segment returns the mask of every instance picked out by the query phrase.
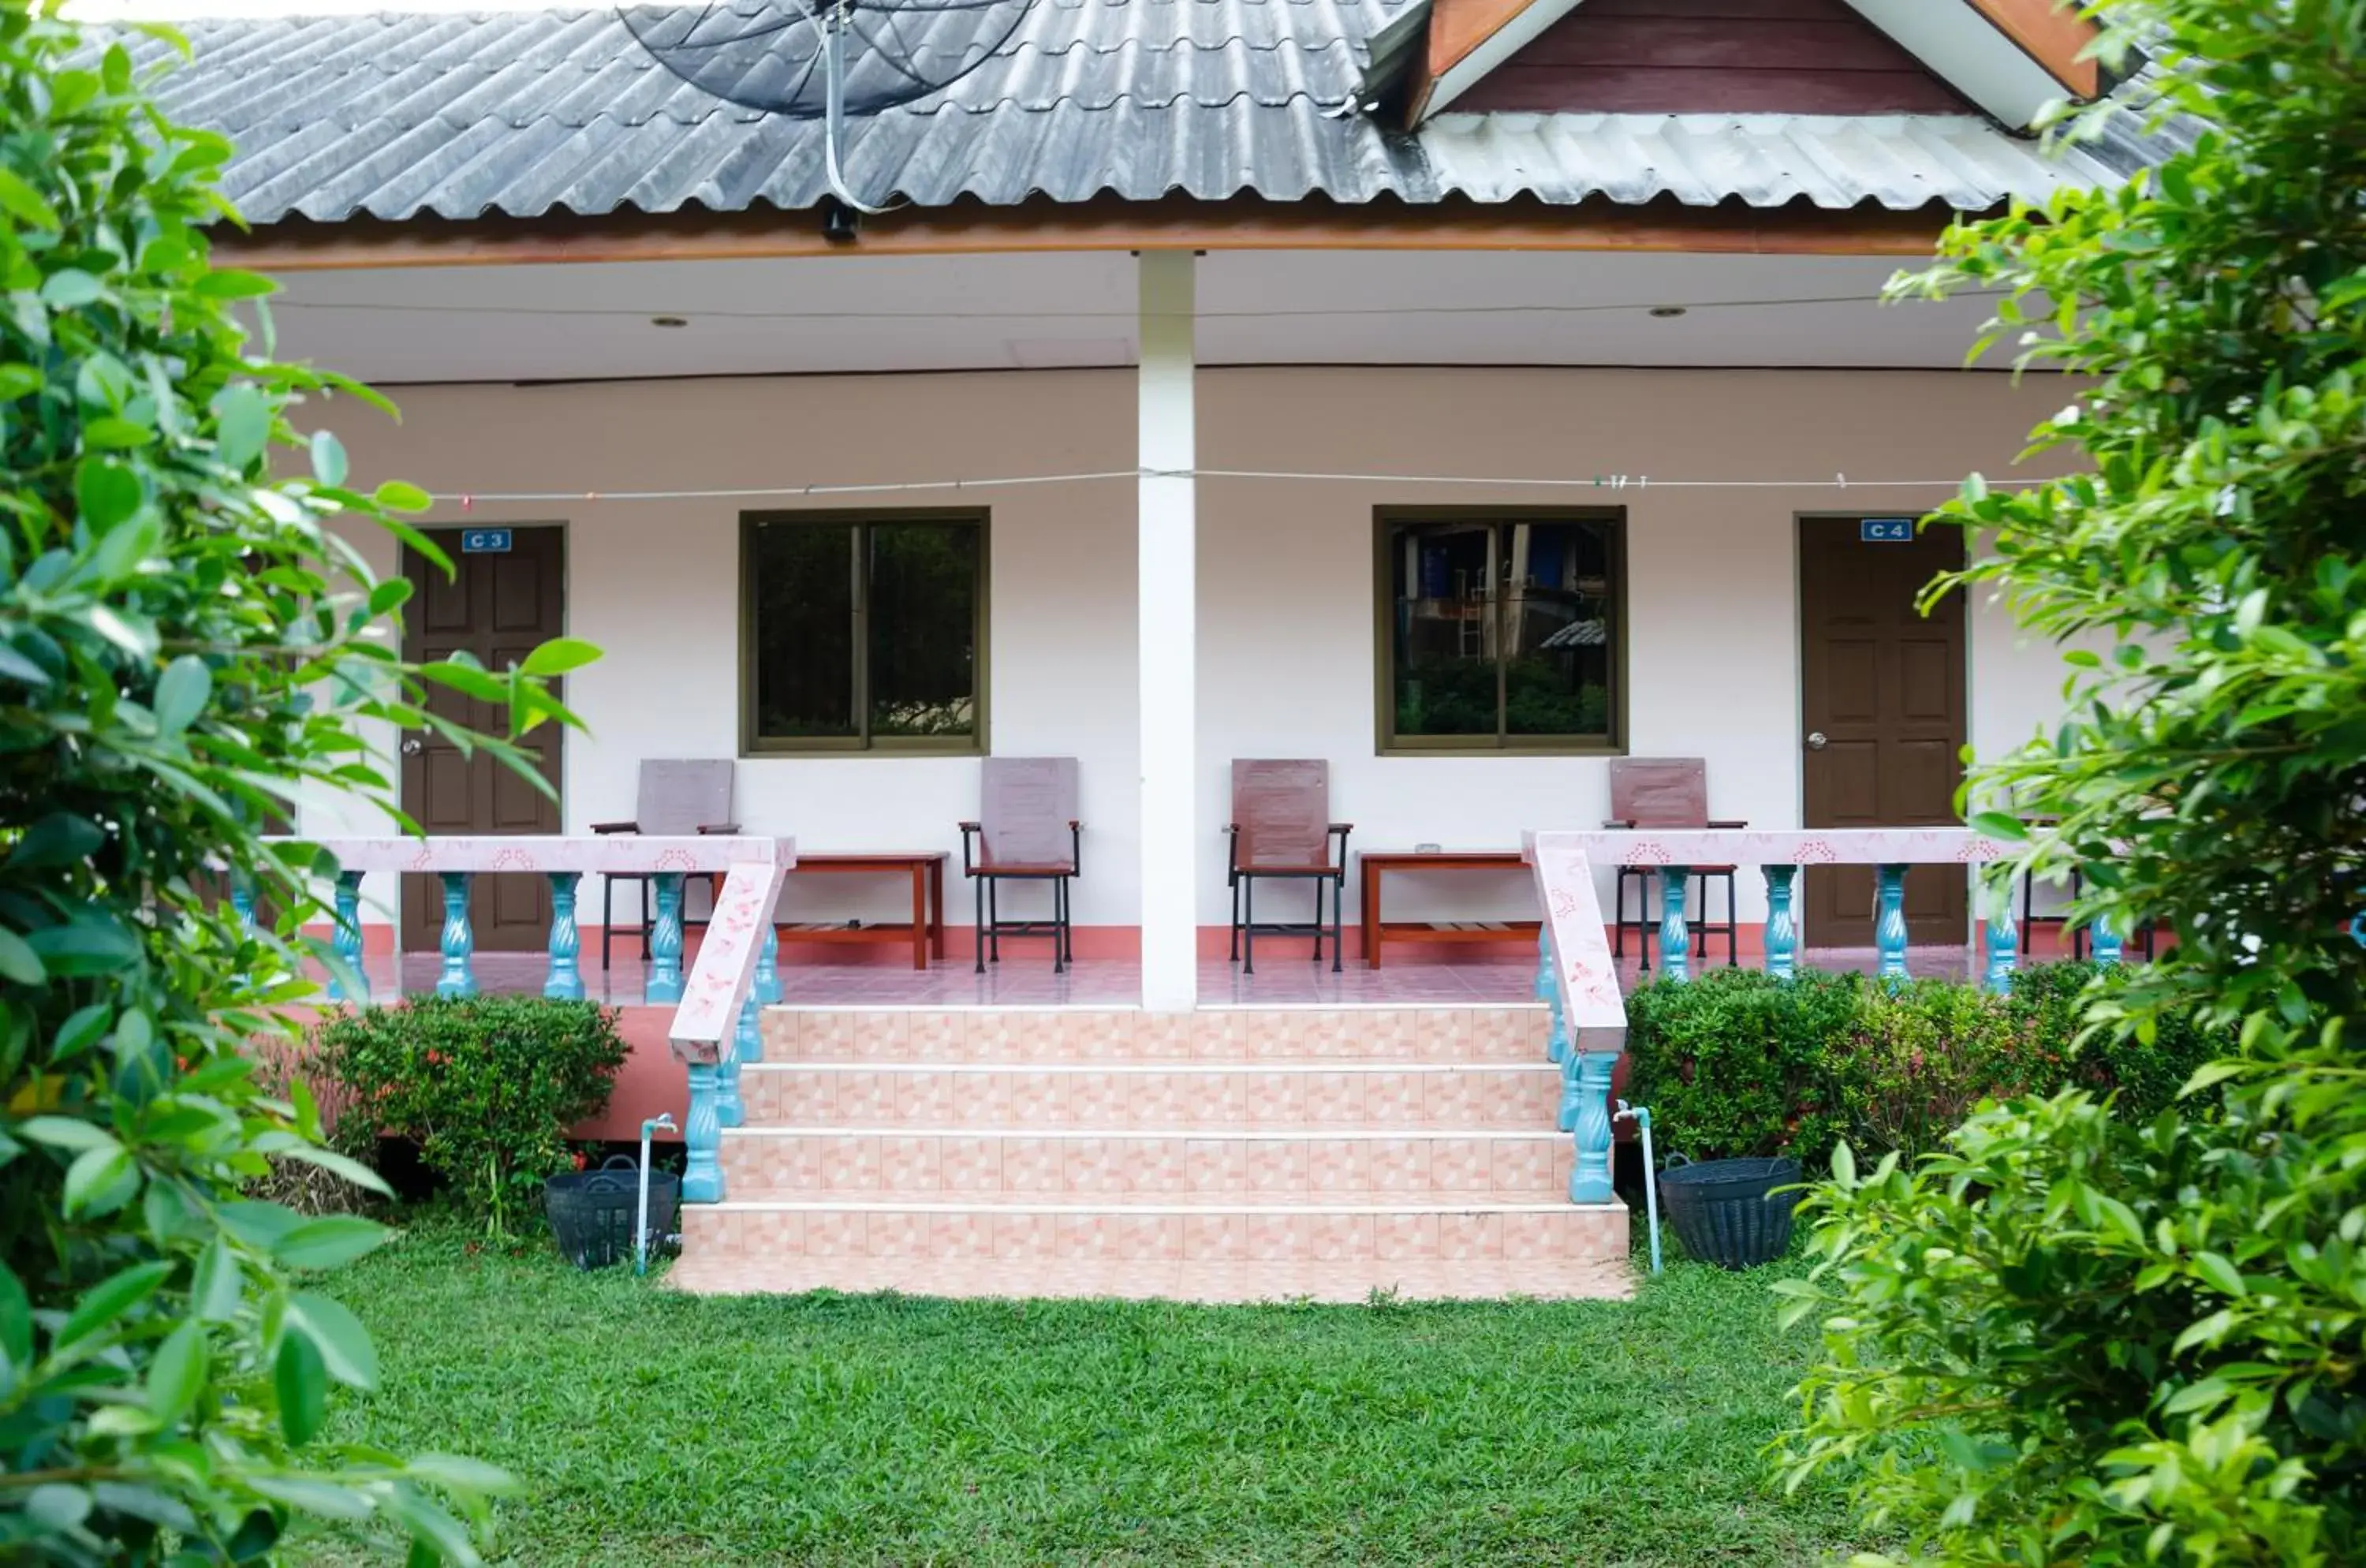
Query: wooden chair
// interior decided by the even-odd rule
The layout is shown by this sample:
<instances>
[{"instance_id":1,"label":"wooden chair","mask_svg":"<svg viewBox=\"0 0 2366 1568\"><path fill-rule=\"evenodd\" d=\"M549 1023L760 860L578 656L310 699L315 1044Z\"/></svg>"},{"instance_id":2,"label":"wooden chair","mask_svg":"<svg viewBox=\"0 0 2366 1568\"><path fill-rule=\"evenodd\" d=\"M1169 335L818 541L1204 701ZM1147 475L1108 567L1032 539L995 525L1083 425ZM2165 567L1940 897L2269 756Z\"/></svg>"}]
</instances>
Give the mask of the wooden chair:
<instances>
[{"instance_id":1,"label":"wooden chair","mask_svg":"<svg viewBox=\"0 0 2366 1568\"><path fill-rule=\"evenodd\" d=\"M1317 761L1237 760L1233 763L1228 882L1233 899L1231 928L1232 957L1242 964L1243 974L1253 974L1253 935L1312 935L1313 962L1320 963L1324 943L1323 893L1327 883L1332 897L1331 940L1334 973L1341 971L1343 912L1347 839L1353 825L1329 820L1327 762ZM1315 908L1312 923L1257 923L1254 917L1254 886L1266 878L1307 881L1315 886Z\"/></svg>"},{"instance_id":2,"label":"wooden chair","mask_svg":"<svg viewBox=\"0 0 2366 1568\"><path fill-rule=\"evenodd\" d=\"M1056 974L1074 962L1070 881L1081 873L1078 765L1075 758L987 758L982 766L982 807L980 819L962 822L963 874L972 881L976 908L976 971L982 975L989 959L998 964L1000 936L1052 936ZM1004 879L1051 883L1053 908L1050 919L1005 920L998 914L998 886Z\"/></svg>"},{"instance_id":3,"label":"wooden chair","mask_svg":"<svg viewBox=\"0 0 2366 1568\"><path fill-rule=\"evenodd\" d=\"M594 834L637 833L660 837L736 833L739 830L731 815L735 763L729 760L665 761L644 760L639 765L636 817L632 820L592 824ZM601 963L603 973L609 968L614 931L613 896L618 882L637 884L640 906L639 939L645 958L653 923L648 874L614 873L603 877ZM691 920L685 910L684 929L705 922Z\"/></svg>"},{"instance_id":4,"label":"wooden chair","mask_svg":"<svg viewBox=\"0 0 2366 1568\"><path fill-rule=\"evenodd\" d=\"M1626 759L1609 763L1613 817L1604 822L1606 829L1634 830L1651 829L1744 829L1747 821L1707 818L1705 759ZM1722 932L1728 943L1728 966L1738 965L1738 922L1735 865L1695 866L1697 953L1706 960L1711 932ZM1649 971L1652 926L1649 917L1651 890L1658 867L1623 863L1617 869L1614 886L1614 956L1623 957L1624 935L1631 924L1641 941L1641 969ZM1708 920L1707 887L1714 878L1722 878L1727 895L1727 915L1722 923ZM1626 918L1625 890L1630 876L1639 884L1637 915L1631 922Z\"/></svg>"}]
</instances>

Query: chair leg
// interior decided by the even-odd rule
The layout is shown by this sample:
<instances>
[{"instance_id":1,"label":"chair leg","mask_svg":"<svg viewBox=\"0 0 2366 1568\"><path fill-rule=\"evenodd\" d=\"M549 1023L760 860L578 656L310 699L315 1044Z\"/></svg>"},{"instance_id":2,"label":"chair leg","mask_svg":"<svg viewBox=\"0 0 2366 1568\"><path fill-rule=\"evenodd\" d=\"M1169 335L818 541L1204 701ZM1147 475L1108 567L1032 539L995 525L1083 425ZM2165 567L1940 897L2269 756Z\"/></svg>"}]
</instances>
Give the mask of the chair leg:
<instances>
[{"instance_id":1,"label":"chair leg","mask_svg":"<svg viewBox=\"0 0 2366 1568\"><path fill-rule=\"evenodd\" d=\"M1253 974L1254 922L1254 877L1245 876L1240 879L1242 897L1241 947L1243 971L1244 976Z\"/></svg>"},{"instance_id":2,"label":"chair leg","mask_svg":"<svg viewBox=\"0 0 2366 1568\"><path fill-rule=\"evenodd\" d=\"M1231 907L1231 922L1229 935L1229 960L1237 964L1240 960L1241 897L1240 880L1235 874L1230 881Z\"/></svg>"},{"instance_id":3,"label":"chair leg","mask_svg":"<svg viewBox=\"0 0 2366 1568\"><path fill-rule=\"evenodd\" d=\"M1651 956L1655 930L1651 918L1650 885L1647 874L1641 874L1636 927L1639 942L1639 974L1648 974L1651 967Z\"/></svg>"},{"instance_id":4,"label":"chair leg","mask_svg":"<svg viewBox=\"0 0 2366 1568\"><path fill-rule=\"evenodd\" d=\"M1000 922L998 911L998 878L988 879L986 890L989 939L991 952L989 962L996 964L999 964L999 935Z\"/></svg>"},{"instance_id":5,"label":"chair leg","mask_svg":"<svg viewBox=\"0 0 2366 1568\"><path fill-rule=\"evenodd\" d=\"M1703 923L1699 929L1696 949L1696 955L1705 962L1708 953L1709 928L1707 921L1710 911L1707 895L1709 879L1708 874L1702 874L1697 877L1696 897Z\"/></svg>"},{"instance_id":6,"label":"chair leg","mask_svg":"<svg viewBox=\"0 0 2366 1568\"><path fill-rule=\"evenodd\" d=\"M1628 876L1626 869L1620 866L1614 874L1614 903L1613 944L1614 959L1623 959L1626 921L1624 910L1624 897Z\"/></svg>"},{"instance_id":7,"label":"chair leg","mask_svg":"<svg viewBox=\"0 0 2366 1568\"><path fill-rule=\"evenodd\" d=\"M1324 928L1323 915L1324 878L1315 877L1314 883L1313 938L1311 958L1315 966L1320 966L1324 942Z\"/></svg>"},{"instance_id":8,"label":"chair leg","mask_svg":"<svg viewBox=\"0 0 2366 1568\"><path fill-rule=\"evenodd\" d=\"M986 877L973 874L975 974L983 975L986 971L986 942L985 892Z\"/></svg>"},{"instance_id":9,"label":"chair leg","mask_svg":"<svg viewBox=\"0 0 2366 1568\"><path fill-rule=\"evenodd\" d=\"M1065 973L1066 959L1066 942L1065 939L1066 919L1065 882L1064 878L1054 878L1053 886L1053 930L1055 974Z\"/></svg>"},{"instance_id":10,"label":"chair leg","mask_svg":"<svg viewBox=\"0 0 2366 1568\"><path fill-rule=\"evenodd\" d=\"M2032 953L2034 935L2033 925L2034 880L2034 875L2025 874L2021 881L2021 927L2019 936L2020 953L2025 958ZM2007 889L2007 899L2011 898L2011 890Z\"/></svg>"},{"instance_id":11,"label":"chair leg","mask_svg":"<svg viewBox=\"0 0 2366 1568\"><path fill-rule=\"evenodd\" d=\"M1334 974L1342 973L1342 958L1344 944L1344 894L1345 879L1343 871L1333 882L1333 919L1332 936L1333 962L1332 970Z\"/></svg>"},{"instance_id":12,"label":"chair leg","mask_svg":"<svg viewBox=\"0 0 2366 1568\"><path fill-rule=\"evenodd\" d=\"M1738 967L1738 895L1737 874L1729 872L1725 876L1728 893L1728 918L1726 931L1729 950L1728 967Z\"/></svg>"},{"instance_id":13,"label":"chair leg","mask_svg":"<svg viewBox=\"0 0 2366 1568\"><path fill-rule=\"evenodd\" d=\"M613 925L613 896L614 886L614 877L603 875L602 879L603 892L602 940L601 946L601 966L603 976L610 968Z\"/></svg>"}]
</instances>

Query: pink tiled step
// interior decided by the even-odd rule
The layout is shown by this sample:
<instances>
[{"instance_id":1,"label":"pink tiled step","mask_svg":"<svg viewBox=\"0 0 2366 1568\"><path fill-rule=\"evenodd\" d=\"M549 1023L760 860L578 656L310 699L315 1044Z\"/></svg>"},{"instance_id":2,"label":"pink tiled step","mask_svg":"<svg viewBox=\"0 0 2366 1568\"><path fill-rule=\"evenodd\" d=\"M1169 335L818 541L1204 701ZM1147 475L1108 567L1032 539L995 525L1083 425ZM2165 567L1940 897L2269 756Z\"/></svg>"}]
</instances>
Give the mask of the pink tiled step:
<instances>
[{"instance_id":1,"label":"pink tiled step","mask_svg":"<svg viewBox=\"0 0 2366 1568\"><path fill-rule=\"evenodd\" d=\"M826 1288L849 1292L887 1292L952 1297L1155 1299L1214 1303L1301 1302L1358 1303L1380 1292L1403 1300L1490 1300L1515 1296L1547 1299L1623 1299L1632 1294L1633 1278L1622 1254L1600 1258L1221 1261L1087 1260L1054 1261L1029 1258L847 1258L821 1262L801 1257L738 1256L700 1247L673 1266L668 1280L674 1287L699 1293L794 1293Z\"/></svg>"},{"instance_id":2,"label":"pink tiled step","mask_svg":"<svg viewBox=\"0 0 2366 1568\"><path fill-rule=\"evenodd\" d=\"M1149 1065L1132 1063L1065 1065L805 1063L749 1065L742 1071L741 1089L749 1125L818 1127L1193 1129L1360 1125L1399 1128L1551 1128L1561 1091L1560 1070L1542 1060L1521 1062Z\"/></svg>"},{"instance_id":3,"label":"pink tiled step","mask_svg":"<svg viewBox=\"0 0 2366 1568\"><path fill-rule=\"evenodd\" d=\"M849 1266L895 1260L1031 1266L1018 1286L1019 1294L1065 1294L1057 1265L1146 1265L1145 1273L1169 1277L1180 1266L1272 1264L1362 1265L1362 1292L1400 1284L1412 1266L1446 1262L1585 1265L1591 1270L1626 1259L1628 1213L1621 1204L1363 1205L1323 1203L1286 1206L1211 1203L1165 1205L1012 1204L995 1206L821 1201L728 1203L684 1210L686 1258L711 1261L764 1259L772 1264L785 1289L852 1288ZM925 1287L934 1293L996 1293L991 1271L968 1287L951 1272ZM1549 1293L1568 1274L1544 1268L1530 1293Z\"/></svg>"},{"instance_id":4,"label":"pink tiled step","mask_svg":"<svg viewBox=\"0 0 2366 1568\"><path fill-rule=\"evenodd\" d=\"M767 1062L1076 1062L1300 1061L1339 1059L1459 1061L1544 1059L1549 1024L1544 1009L1532 1003L1471 1007L1289 1007L1216 1009L1181 1017L1152 1014L1132 1008L1036 1010L992 1009L767 1009L760 1021Z\"/></svg>"},{"instance_id":5,"label":"pink tiled step","mask_svg":"<svg viewBox=\"0 0 2366 1568\"><path fill-rule=\"evenodd\" d=\"M1553 1132L1378 1132L1302 1129L1220 1136L1144 1131L939 1131L745 1128L724 1134L721 1156L727 1192L736 1199L802 1199L860 1194L980 1204L1030 1199L1068 1201L1182 1202L1248 1199L1260 1202L1346 1201L1348 1194L1373 1194L1372 1201L1552 1201L1565 1197L1574 1149L1570 1136Z\"/></svg>"}]
</instances>

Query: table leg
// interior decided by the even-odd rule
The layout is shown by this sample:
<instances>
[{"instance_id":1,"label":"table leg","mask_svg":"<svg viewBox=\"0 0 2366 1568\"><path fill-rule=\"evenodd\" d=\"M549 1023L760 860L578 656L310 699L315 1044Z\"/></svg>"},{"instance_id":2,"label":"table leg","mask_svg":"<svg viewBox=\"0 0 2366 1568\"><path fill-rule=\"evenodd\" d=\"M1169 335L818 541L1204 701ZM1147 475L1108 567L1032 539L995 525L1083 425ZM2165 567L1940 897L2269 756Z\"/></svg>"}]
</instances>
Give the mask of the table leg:
<instances>
[{"instance_id":1,"label":"table leg","mask_svg":"<svg viewBox=\"0 0 2366 1568\"><path fill-rule=\"evenodd\" d=\"M1369 967L1377 970L1381 966L1381 939L1380 931L1380 878L1378 867L1368 859L1360 866L1360 903L1359 917L1364 952Z\"/></svg>"},{"instance_id":2,"label":"table leg","mask_svg":"<svg viewBox=\"0 0 2366 1568\"><path fill-rule=\"evenodd\" d=\"M925 971L928 967L929 953L929 931L927 913L925 865L916 861L910 868L912 905L911 913L913 964L916 970Z\"/></svg>"},{"instance_id":3,"label":"table leg","mask_svg":"<svg viewBox=\"0 0 2366 1568\"><path fill-rule=\"evenodd\" d=\"M945 862L941 859L929 861L930 933L931 956L941 963L945 956L944 873Z\"/></svg>"}]
</instances>

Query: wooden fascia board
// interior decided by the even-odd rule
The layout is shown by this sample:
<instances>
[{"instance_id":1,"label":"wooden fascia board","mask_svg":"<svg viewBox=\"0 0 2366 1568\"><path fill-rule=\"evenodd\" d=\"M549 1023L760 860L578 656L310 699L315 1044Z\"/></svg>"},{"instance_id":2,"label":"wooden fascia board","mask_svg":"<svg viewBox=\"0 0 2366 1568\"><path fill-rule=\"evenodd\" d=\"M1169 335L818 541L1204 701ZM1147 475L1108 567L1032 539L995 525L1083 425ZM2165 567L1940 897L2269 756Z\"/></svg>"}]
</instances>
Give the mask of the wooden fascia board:
<instances>
[{"instance_id":1,"label":"wooden fascia board","mask_svg":"<svg viewBox=\"0 0 2366 1568\"><path fill-rule=\"evenodd\" d=\"M1582 0L1434 0L1427 55L1411 100L1410 126L1444 110L1500 64L1576 8Z\"/></svg>"},{"instance_id":2,"label":"wooden fascia board","mask_svg":"<svg viewBox=\"0 0 2366 1568\"><path fill-rule=\"evenodd\" d=\"M2069 92L2079 93L1999 19L2008 15L2019 17L2026 31L2033 29L2052 0L1845 0L1848 5L1977 107L2011 130L2027 129L2045 104ZM2049 48L2071 36L2048 32ZM2096 80L2090 61L2086 80ZM2063 19L2082 27L2088 25L2070 17Z\"/></svg>"},{"instance_id":3,"label":"wooden fascia board","mask_svg":"<svg viewBox=\"0 0 2366 1568\"><path fill-rule=\"evenodd\" d=\"M1156 249L1639 252L1924 256L1953 215L1936 205L1905 212L1869 208L1831 210L1797 203L1766 210L1732 204L1696 209L1665 198L1637 207L1595 200L1568 207L1527 198L1485 206L1460 199L1436 204L1233 201L1215 203L1172 198L1158 202L1029 203L994 209L973 203L867 219L852 243L827 239L817 214L766 211L719 215L698 213L390 222L365 218L330 225L298 220L245 231L216 231L212 245L220 261L272 274L377 268L827 256L1043 253Z\"/></svg>"},{"instance_id":4,"label":"wooden fascia board","mask_svg":"<svg viewBox=\"0 0 2366 1568\"><path fill-rule=\"evenodd\" d=\"M2093 98L2100 89L2100 73L2097 62L2082 53L2099 34L2099 25L2079 14L2075 5L2057 0L1968 0L1969 4L2070 93L2081 98Z\"/></svg>"}]
</instances>

